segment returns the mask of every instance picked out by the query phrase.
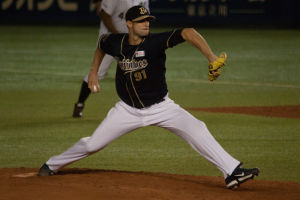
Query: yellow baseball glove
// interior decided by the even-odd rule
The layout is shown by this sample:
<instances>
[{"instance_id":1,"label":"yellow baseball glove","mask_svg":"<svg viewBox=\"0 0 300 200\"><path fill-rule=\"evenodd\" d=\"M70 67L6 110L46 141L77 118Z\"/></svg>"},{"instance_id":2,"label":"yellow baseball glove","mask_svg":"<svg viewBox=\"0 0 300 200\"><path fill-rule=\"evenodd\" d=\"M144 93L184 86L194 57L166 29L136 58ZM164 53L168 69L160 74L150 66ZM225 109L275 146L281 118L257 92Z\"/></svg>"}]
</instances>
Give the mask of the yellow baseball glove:
<instances>
[{"instance_id":1,"label":"yellow baseball glove","mask_svg":"<svg viewBox=\"0 0 300 200\"><path fill-rule=\"evenodd\" d=\"M208 78L210 81L213 81L217 79L217 78L221 73L221 66L222 68L225 64L227 57L226 53L222 52L224 53L221 53L219 57L213 62L209 63L209 67Z\"/></svg>"}]
</instances>

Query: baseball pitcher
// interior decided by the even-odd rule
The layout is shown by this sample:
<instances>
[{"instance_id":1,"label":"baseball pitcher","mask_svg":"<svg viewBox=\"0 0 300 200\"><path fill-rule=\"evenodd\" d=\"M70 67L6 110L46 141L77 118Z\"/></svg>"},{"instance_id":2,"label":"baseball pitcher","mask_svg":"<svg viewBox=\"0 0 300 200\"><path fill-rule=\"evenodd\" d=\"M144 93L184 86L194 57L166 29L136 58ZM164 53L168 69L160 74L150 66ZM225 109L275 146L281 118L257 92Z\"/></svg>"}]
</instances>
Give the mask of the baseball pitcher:
<instances>
[{"instance_id":1,"label":"baseball pitcher","mask_svg":"<svg viewBox=\"0 0 300 200\"><path fill-rule=\"evenodd\" d=\"M44 176L55 174L60 168L100 150L117 138L138 128L149 126L156 126L164 128L170 131L183 139L197 152L217 167L223 174L228 188L236 188L242 183L253 178L259 174L259 168L246 169L241 167L241 163L226 152L214 138L209 131L204 122L197 119L169 98L165 75L166 71L166 50L186 41L198 49L207 58L209 63L208 76L211 81L215 80L221 73L221 69L224 65L226 60L226 55L224 52L218 57L214 54L203 37L194 28L185 28L161 33L151 34L149 27L150 21L155 20L154 16L150 15L146 8L142 6L134 6L127 11L126 16L126 23L130 33L103 35L100 39L94 55L93 64L89 73L88 82L89 87L93 93L99 92L98 77L99 65L107 53L117 59L116 85L116 89L120 99L108 113L106 117L90 137L85 137L79 140L76 144L60 155L52 157L40 168L39 175Z\"/></svg>"}]
</instances>

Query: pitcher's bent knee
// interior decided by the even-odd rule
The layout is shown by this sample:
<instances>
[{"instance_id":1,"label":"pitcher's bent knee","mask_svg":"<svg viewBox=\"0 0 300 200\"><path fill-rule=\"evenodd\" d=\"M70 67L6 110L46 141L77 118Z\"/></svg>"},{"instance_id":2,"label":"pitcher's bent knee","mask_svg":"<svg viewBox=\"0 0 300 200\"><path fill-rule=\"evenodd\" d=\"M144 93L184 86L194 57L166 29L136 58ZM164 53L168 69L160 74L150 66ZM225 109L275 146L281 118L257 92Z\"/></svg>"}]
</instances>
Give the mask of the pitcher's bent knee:
<instances>
[{"instance_id":1,"label":"pitcher's bent knee","mask_svg":"<svg viewBox=\"0 0 300 200\"><path fill-rule=\"evenodd\" d=\"M202 121L198 119L194 118L196 119L191 120L189 124L189 126L193 128L193 129L202 128L200 129L205 128L206 128L206 124Z\"/></svg>"},{"instance_id":2,"label":"pitcher's bent knee","mask_svg":"<svg viewBox=\"0 0 300 200\"><path fill-rule=\"evenodd\" d=\"M202 121L198 120L198 122L201 127L202 128L206 128L206 124Z\"/></svg>"}]
</instances>

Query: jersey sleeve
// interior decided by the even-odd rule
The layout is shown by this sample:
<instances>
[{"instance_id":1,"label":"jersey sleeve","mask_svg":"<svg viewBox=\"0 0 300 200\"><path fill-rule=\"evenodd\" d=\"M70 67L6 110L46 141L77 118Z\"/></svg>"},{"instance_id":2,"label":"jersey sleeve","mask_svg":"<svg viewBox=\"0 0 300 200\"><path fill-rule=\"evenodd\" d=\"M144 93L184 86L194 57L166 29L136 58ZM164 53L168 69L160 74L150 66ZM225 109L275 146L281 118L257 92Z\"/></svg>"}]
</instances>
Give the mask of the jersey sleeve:
<instances>
[{"instance_id":1,"label":"jersey sleeve","mask_svg":"<svg viewBox=\"0 0 300 200\"><path fill-rule=\"evenodd\" d=\"M103 9L105 12L111 16L112 16L116 7L118 3L118 0L102 0L101 6L101 10Z\"/></svg>"},{"instance_id":2,"label":"jersey sleeve","mask_svg":"<svg viewBox=\"0 0 300 200\"><path fill-rule=\"evenodd\" d=\"M171 48L185 41L182 37L181 34L181 33L183 29L175 29L175 30L168 32L164 32L156 35L157 38L156 39L158 43L159 44L160 44L163 49Z\"/></svg>"},{"instance_id":3,"label":"jersey sleeve","mask_svg":"<svg viewBox=\"0 0 300 200\"><path fill-rule=\"evenodd\" d=\"M105 53L110 55L114 57L120 54L120 50L122 41L125 36L125 34L114 34L110 33L112 34L103 34L99 39L98 44L98 48L104 52Z\"/></svg>"},{"instance_id":4,"label":"jersey sleeve","mask_svg":"<svg viewBox=\"0 0 300 200\"><path fill-rule=\"evenodd\" d=\"M112 50L110 42L112 42L112 34L103 34L99 39L98 44L98 48L100 49L107 54L111 54L110 55L112 54Z\"/></svg>"}]
</instances>

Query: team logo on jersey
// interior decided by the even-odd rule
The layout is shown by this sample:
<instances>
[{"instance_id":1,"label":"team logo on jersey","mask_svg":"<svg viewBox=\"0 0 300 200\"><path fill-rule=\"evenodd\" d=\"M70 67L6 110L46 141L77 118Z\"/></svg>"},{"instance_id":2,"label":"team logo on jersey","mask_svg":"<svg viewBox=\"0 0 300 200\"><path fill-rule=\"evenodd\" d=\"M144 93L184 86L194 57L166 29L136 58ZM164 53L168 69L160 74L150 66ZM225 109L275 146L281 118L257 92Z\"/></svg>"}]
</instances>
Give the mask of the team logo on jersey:
<instances>
[{"instance_id":1,"label":"team logo on jersey","mask_svg":"<svg viewBox=\"0 0 300 200\"><path fill-rule=\"evenodd\" d=\"M138 60L138 61L134 59L130 60L131 59L122 59L124 60L119 60L118 63L121 69L127 73L133 72L139 70L146 68L148 65L148 61L146 59Z\"/></svg>"},{"instance_id":2,"label":"team logo on jersey","mask_svg":"<svg viewBox=\"0 0 300 200\"><path fill-rule=\"evenodd\" d=\"M136 51L135 53L135 57L144 57L145 55L145 51Z\"/></svg>"}]
</instances>

